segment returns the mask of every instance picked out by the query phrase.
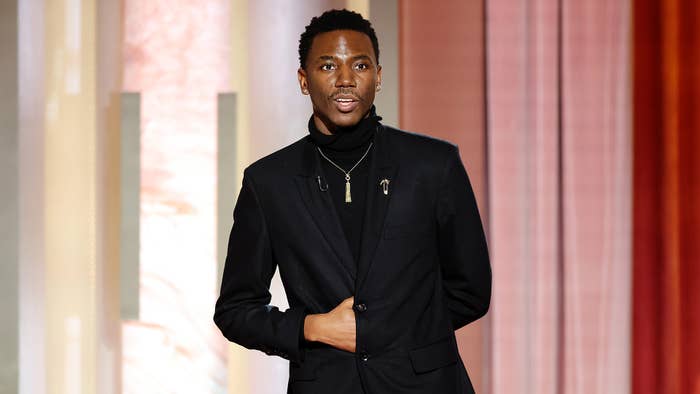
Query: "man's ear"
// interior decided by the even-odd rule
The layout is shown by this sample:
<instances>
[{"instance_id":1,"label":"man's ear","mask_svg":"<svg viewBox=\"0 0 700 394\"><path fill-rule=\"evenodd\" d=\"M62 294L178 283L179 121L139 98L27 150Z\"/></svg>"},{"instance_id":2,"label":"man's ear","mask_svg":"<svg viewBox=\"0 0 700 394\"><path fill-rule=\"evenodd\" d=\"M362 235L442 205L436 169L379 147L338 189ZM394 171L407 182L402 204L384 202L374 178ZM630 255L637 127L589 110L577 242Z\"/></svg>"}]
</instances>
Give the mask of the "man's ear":
<instances>
[{"instance_id":1,"label":"man's ear","mask_svg":"<svg viewBox=\"0 0 700 394\"><path fill-rule=\"evenodd\" d=\"M302 94L307 95L309 94L307 79L306 72L301 66L298 70L298 78L300 87Z\"/></svg>"},{"instance_id":2,"label":"man's ear","mask_svg":"<svg viewBox=\"0 0 700 394\"><path fill-rule=\"evenodd\" d=\"M381 90L381 83L382 71L382 67L381 65L377 65L377 87L378 89L376 90Z\"/></svg>"}]
</instances>

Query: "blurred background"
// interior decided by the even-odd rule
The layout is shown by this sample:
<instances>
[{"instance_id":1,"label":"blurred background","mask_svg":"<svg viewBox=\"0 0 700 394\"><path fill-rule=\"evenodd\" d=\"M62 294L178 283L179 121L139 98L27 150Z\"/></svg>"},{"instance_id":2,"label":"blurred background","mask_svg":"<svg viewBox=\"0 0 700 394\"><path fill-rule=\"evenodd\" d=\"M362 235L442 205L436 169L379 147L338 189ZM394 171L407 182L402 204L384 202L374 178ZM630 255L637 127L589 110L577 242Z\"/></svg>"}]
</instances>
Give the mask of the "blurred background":
<instances>
[{"instance_id":1,"label":"blurred background","mask_svg":"<svg viewBox=\"0 0 700 394\"><path fill-rule=\"evenodd\" d=\"M3 0L0 4L0 308L0 393L283 393L287 385L287 361L227 343L211 320L242 170L253 161L304 136L311 107L307 97L300 95L296 77L298 37L311 18L330 8L352 8L371 20L379 37L384 86L375 103L384 123L458 143L477 196L489 241L494 277L492 306L487 317L457 332L461 355L479 393L661 393L700 394L700 26L700 7L696 0L74 0ZM277 275L272 284L273 303L284 310L288 305Z\"/></svg>"}]
</instances>

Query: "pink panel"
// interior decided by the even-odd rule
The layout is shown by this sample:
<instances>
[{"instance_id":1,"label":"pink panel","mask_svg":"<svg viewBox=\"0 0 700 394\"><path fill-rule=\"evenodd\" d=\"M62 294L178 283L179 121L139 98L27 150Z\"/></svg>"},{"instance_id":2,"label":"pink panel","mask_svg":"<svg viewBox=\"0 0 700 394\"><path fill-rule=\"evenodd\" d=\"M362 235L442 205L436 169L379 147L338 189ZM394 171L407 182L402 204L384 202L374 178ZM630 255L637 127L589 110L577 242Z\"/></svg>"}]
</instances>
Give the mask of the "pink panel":
<instances>
[{"instance_id":1,"label":"pink panel","mask_svg":"<svg viewBox=\"0 0 700 394\"><path fill-rule=\"evenodd\" d=\"M557 148L559 142L557 107L557 0L539 0L528 2L497 0L488 2L489 161L491 224L491 248L494 275L493 312L493 363L492 384L494 393L558 393L557 377L560 287L559 280L558 209L558 171Z\"/></svg>"},{"instance_id":2,"label":"pink panel","mask_svg":"<svg viewBox=\"0 0 700 394\"><path fill-rule=\"evenodd\" d=\"M229 0L153 0L149 1L127 0L125 4L124 90L142 93L141 214L140 321L125 322L123 333L123 387L125 393L191 393L222 392L226 390L226 344L212 320L213 308L216 299L215 222L216 144L216 93L228 89Z\"/></svg>"},{"instance_id":3,"label":"pink panel","mask_svg":"<svg viewBox=\"0 0 700 394\"><path fill-rule=\"evenodd\" d=\"M493 387L495 393L628 393L630 227L629 223L630 193L628 25L628 2L545 0L522 2L496 0L488 2L489 169L491 220L491 249L494 262L493 358ZM563 19L559 21L558 4L563 3ZM559 33L564 51L559 51ZM557 85L560 74L564 84Z\"/></svg>"},{"instance_id":4,"label":"pink panel","mask_svg":"<svg viewBox=\"0 0 700 394\"><path fill-rule=\"evenodd\" d=\"M563 82L564 86L563 115L564 240L565 338L565 393L629 393L630 365L629 358L631 336L630 329L631 168L630 45L630 13L628 1L567 1L563 11Z\"/></svg>"}]
</instances>

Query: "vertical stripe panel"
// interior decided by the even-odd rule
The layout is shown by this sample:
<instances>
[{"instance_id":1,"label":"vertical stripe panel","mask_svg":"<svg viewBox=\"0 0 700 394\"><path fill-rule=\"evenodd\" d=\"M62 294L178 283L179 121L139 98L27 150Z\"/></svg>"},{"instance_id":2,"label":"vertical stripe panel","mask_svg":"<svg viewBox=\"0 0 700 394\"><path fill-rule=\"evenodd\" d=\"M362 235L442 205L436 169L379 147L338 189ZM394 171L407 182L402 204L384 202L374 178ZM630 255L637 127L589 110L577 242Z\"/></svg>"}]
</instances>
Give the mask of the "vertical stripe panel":
<instances>
[{"instance_id":1,"label":"vertical stripe panel","mask_svg":"<svg viewBox=\"0 0 700 394\"><path fill-rule=\"evenodd\" d=\"M494 270L493 330L493 393L523 392L557 393L560 313L559 254L559 173L558 150L559 145L558 16L557 0L539 0L534 2L493 1L488 3L488 27L489 173L491 232L491 248Z\"/></svg>"},{"instance_id":2,"label":"vertical stripe panel","mask_svg":"<svg viewBox=\"0 0 700 394\"><path fill-rule=\"evenodd\" d=\"M629 2L589 1L585 2L563 1L562 24L563 93L562 98L563 183L564 245L564 392L569 393L629 393L630 353L631 232L631 150L630 21Z\"/></svg>"}]
</instances>

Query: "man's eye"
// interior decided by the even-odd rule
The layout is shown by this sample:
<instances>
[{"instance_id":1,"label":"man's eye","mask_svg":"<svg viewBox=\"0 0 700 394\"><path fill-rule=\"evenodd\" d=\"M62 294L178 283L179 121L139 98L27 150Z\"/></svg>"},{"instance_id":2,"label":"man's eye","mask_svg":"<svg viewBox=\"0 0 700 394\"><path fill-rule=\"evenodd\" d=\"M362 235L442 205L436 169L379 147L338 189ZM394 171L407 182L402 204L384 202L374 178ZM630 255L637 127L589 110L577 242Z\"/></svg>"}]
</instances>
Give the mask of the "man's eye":
<instances>
[{"instance_id":1,"label":"man's eye","mask_svg":"<svg viewBox=\"0 0 700 394\"><path fill-rule=\"evenodd\" d=\"M361 63L356 65L356 68L360 70L365 70L369 68L369 66L368 65L364 63Z\"/></svg>"},{"instance_id":2,"label":"man's eye","mask_svg":"<svg viewBox=\"0 0 700 394\"><path fill-rule=\"evenodd\" d=\"M334 69L335 68L333 64L325 64L321 66L321 69L325 71L330 71Z\"/></svg>"}]
</instances>

